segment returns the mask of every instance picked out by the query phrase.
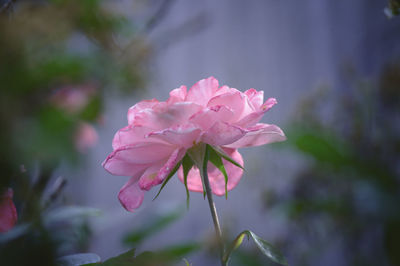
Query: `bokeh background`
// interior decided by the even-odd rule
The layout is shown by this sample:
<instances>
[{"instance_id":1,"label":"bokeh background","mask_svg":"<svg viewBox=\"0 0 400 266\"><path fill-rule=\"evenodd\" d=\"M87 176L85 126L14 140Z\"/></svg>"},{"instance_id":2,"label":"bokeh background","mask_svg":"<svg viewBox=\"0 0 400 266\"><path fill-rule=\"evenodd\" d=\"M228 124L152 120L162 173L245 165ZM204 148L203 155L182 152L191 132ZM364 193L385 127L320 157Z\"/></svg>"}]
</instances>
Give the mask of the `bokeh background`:
<instances>
[{"instance_id":1,"label":"bokeh background","mask_svg":"<svg viewBox=\"0 0 400 266\"><path fill-rule=\"evenodd\" d=\"M239 185L225 198L217 198L216 203L226 238L231 241L241 230L250 229L282 250L290 265L400 265L400 211L398 205L400 201L400 17L396 16L400 9L399 2L378 0L328 1L315 0L297 1L210 1L157 0L13 1L1 0L0 5L0 153L1 189L13 188L19 221L12 231L0 236L0 260L9 265L53 265L60 256L81 252L97 253L103 261L134 247L137 253L148 251L165 252L175 265L185 265L184 258L194 265L217 265L216 243L207 203L199 193L192 193L189 210L185 206L186 196L184 187L176 177L167 185L157 200L153 201L157 188L146 194L144 203L136 213L128 213L118 204L117 193L128 178L112 176L101 167L101 163L111 151L111 141L115 132L126 125L127 109L142 99L167 99L169 91L183 84L189 87L201 79L214 75L221 83L242 90L253 88L264 90L265 96L277 98L278 104L264 116L263 122L279 125L287 135L287 142L242 150L246 171ZM246 241L232 258L231 265L275 265L260 254L254 244Z\"/></svg>"}]
</instances>

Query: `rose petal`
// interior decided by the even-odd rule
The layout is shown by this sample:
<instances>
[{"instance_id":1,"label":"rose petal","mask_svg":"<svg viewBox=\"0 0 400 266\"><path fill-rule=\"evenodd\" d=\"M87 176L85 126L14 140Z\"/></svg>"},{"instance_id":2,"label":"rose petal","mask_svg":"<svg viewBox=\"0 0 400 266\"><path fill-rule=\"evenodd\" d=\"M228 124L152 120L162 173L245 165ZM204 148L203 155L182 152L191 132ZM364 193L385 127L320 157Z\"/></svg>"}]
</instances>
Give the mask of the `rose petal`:
<instances>
[{"instance_id":1,"label":"rose petal","mask_svg":"<svg viewBox=\"0 0 400 266\"><path fill-rule=\"evenodd\" d=\"M0 198L0 232L5 232L11 229L16 224L17 220L17 212L14 204L12 199L13 197L13 191L12 189L8 189Z\"/></svg>"},{"instance_id":2,"label":"rose petal","mask_svg":"<svg viewBox=\"0 0 400 266\"><path fill-rule=\"evenodd\" d=\"M185 101L185 99L187 94L187 90L186 86L182 85L182 86L178 88L173 90L169 93L170 97L167 101L168 104L172 104L177 102L181 102Z\"/></svg>"},{"instance_id":3,"label":"rose petal","mask_svg":"<svg viewBox=\"0 0 400 266\"><path fill-rule=\"evenodd\" d=\"M102 163L102 165L106 171L113 175L124 176L131 176L146 169L152 165L150 164L135 164L128 162L123 159L118 157L118 155L116 156L110 157L111 155L108 156L106 160Z\"/></svg>"},{"instance_id":4,"label":"rose petal","mask_svg":"<svg viewBox=\"0 0 400 266\"><path fill-rule=\"evenodd\" d=\"M270 98L266 100L266 101L261 107L262 110L267 111L272 108L276 103L277 105L277 100L274 98Z\"/></svg>"},{"instance_id":5,"label":"rose petal","mask_svg":"<svg viewBox=\"0 0 400 266\"><path fill-rule=\"evenodd\" d=\"M200 135L201 131L197 126L189 125L185 125L183 126L177 126L159 131L152 132L148 134L148 137L160 140L174 145L178 145L181 147L189 148L199 141L198 140Z\"/></svg>"},{"instance_id":6,"label":"rose petal","mask_svg":"<svg viewBox=\"0 0 400 266\"><path fill-rule=\"evenodd\" d=\"M152 188L154 186L161 184L174 168L179 161L183 158L186 152L186 149L176 149L171 155L167 161L161 165L157 167L153 167L149 168L146 172L140 179L139 184L140 188L144 190L148 190Z\"/></svg>"},{"instance_id":7,"label":"rose petal","mask_svg":"<svg viewBox=\"0 0 400 266\"><path fill-rule=\"evenodd\" d=\"M139 173L138 173L129 180L121 189L118 195L119 200L123 207L128 211L132 212L136 209L142 204L144 197L144 191L140 189L139 185L138 184L139 177L141 176L143 172Z\"/></svg>"},{"instance_id":8,"label":"rose petal","mask_svg":"<svg viewBox=\"0 0 400 266\"><path fill-rule=\"evenodd\" d=\"M226 106L214 106L212 107L203 109L203 110L193 115L189 120L192 123L197 125L205 131L209 129L217 122L229 122L233 116L233 111L231 110Z\"/></svg>"},{"instance_id":9,"label":"rose petal","mask_svg":"<svg viewBox=\"0 0 400 266\"><path fill-rule=\"evenodd\" d=\"M234 124L244 128L246 128L252 126L253 126L259 122L262 118L265 113L266 112L274 106L277 102L275 98L269 98L260 108L259 110L251 113L241 119Z\"/></svg>"},{"instance_id":10,"label":"rose petal","mask_svg":"<svg viewBox=\"0 0 400 266\"><path fill-rule=\"evenodd\" d=\"M223 105L227 107L232 110L233 114L231 121L239 121L242 117L247 115L255 111L251 105L247 96L239 91L232 88L230 92L219 95L214 97L209 101L207 105L208 107L219 106Z\"/></svg>"},{"instance_id":11,"label":"rose petal","mask_svg":"<svg viewBox=\"0 0 400 266\"><path fill-rule=\"evenodd\" d=\"M250 102L254 108L254 110L259 110L263 103L264 93L263 91L258 91L253 88L250 89L244 92L248 97Z\"/></svg>"},{"instance_id":12,"label":"rose petal","mask_svg":"<svg viewBox=\"0 0 400 266\"><path fill-rule=\"evenodd\" d=\"M111 153L103 163L103 167L112 174L116 175L120 175L129 176L133 175L137 172L147 168L152 164L153 164L164 159L166 160L175 149L170 145L166 145L158 143L137 143L132 145L123 146Z\"/></svg>"},{"instance_id":13,"label":"rose petal","mask_svg":"<svg viewBox=\"0 0 400 266\"><path fill-rule=\"evenodd\" d=\"M199 105L206 106L208 102L214 95L218 89L219 84L217 80L213 77L209 77L209 78L201 80L191 87L187 95L186 100L187 101L199 104Z\"/></svg>"},{"instance_id":14,"label":"rose petal","mask_svg":"<svg viewBox=\"0 0 400 266\"><path fill-rule=\"evenodd\" d=\"M152 132L154 130L141 126L134 126L130 125L117 131L113 138L112 145L113 149L115 150L123 146L134 144L140 142L157 142L166 143L162 141L158 141L150 139L146 139L145 136Z\"/></svg>"},{"instance_id":15,"label":"rose petal","mask_svg":"<svg viewBox=\"0 0 400 266\"><path fill-rule=\"evenodd\" d=\"M225 194L225 179L222 173L215 166L208 162L208 176L210 184L212 191L215 195L221 196ZM222 159L224 166L228 176L228 183L227 187L228 191L232 190L239 182L243 173L242 169L232 164L224 159ZM189 191L199 192L203 192L203 187L199 169L194 167L189 171L187 181ZM224 148L222 149L232 158L241 165L243 166L243 161L242 157L238 151L234 149ZM183 170L181 166L178 172L178 177L183 184L184 181Z\"/></svg>"},{"instance_id":16,"label":"rose petal","mask_svg":"<svg viewBox=\"0 0 400 266\"><path fill-rule=\"evenodd\" d=\"M159 103L158 100L154 99L150 99L152 100L145 100L140 102L129 108L127 117L128 121L128 124L132 124L135 118L135 116L137 113L146 109L152 108L155 105Z\"/></svg>"},{"instance_id":17,"label":"rose petal","mask_svg":"<svg viewBox=\"0 0 400 266\"><path fill-rule=\"evenodd\" d=\"M136 114L133 124L135 125L142 126L156 130L160 130L181 124L185 124L192 115L200 111L203 108L199 105L194 103L188 102L179 102L169 105L161 105L156 107L152 109L146 109Z\"/></svg>"},{"instance_id":18,"label":"rose petal","mask_svg":"<svg viewBox=\"0 0 400 266\"><path fill-rule=\"evenodd\" d=\"M258 146L275 142L278 142L286 140L285 135L281 129L275 125L265 124L258 124L254 127L249 129L245 136L235 142L231 144L226 145L226 147L235 148L239 148L253 146Z\"/></svg>"},{"instance_id":19,"label":"rose petal","mask_svg":"<svg viewBox=\"0 0 400 266\"><path fill-rule=\"evenodd\" d=\"M157 180L156 179L157 175L161 168L166 162L168 160L166 160L155 164L148 168L146 170L140 178L140 180L138 182L139 187L143 190L149 191L153 186L160 184L161 183Z\"/></svg>"},{"instance_id":20,"label":"rose petal","mask_svg":"<svg viewBox=\"0 0 400 266\"><path fill-rule=\"evenodd\" d=\"M243 129L237 126L232 125L224 122L216 122L210 129L205 132L201 139L205 143L216 146L226 145L234 142L238 140L243 137L246 133L247 132Z\"/></svg>"}]
</instances>

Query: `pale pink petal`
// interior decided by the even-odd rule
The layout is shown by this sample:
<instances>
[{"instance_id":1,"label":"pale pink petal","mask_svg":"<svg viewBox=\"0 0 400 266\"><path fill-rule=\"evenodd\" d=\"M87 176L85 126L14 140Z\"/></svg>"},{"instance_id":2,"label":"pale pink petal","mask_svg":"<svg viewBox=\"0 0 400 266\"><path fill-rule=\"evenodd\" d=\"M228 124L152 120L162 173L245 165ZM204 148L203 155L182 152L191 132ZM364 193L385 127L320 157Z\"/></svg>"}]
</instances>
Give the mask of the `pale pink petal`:
<instances>
[{"instance_id":1,"label":"pale pink petal","mask_svg":"<svg viewBox=\"0 0 400 266\"><path fill-rule=\"evenodd\" d=\"M189 120L192 123L198 125L201 129L205 130L205 131L209 129L217 122L229 122L233 116L233 111L228 108L229 107L223 106L212 106L214 107L205 108L201 111L193 115Z\"/></svg>"},{"instance_id":2,"label":"pale pink petal","mask_svg":"<svg viewBox=\"0 0 400 266\"><path fill-rule=\"evenodd\" d=\"M132 124L134 120L137 113L146 109L150 109L155 105L159 103L158 100L154 99L150 99L152 100L145 100L140 102L129 108L127 117L128 119L128 124Z\"/></svg>"},{"instance_id":3,"label":"pale pink petal","mask_svg":"<svg viewBox=\"0 0 400 266\"><path fill-rule=\"evenodd\" d=\"M176 89L172 90L169 94L170 96L168 100L167 101L168 104L172 104L176 102L181 102L185 101L186 96L187 94L187 90L186 86L182 85L182 86Z\"/></svg>"},{"instance_id":4,"label":"pale pink petal","mask_svg":"<svg viewBox=\"0 0 400 266\"><path fill-rule=\"evenodd\" d=\"M158 143L138 143L131 145L123 146L112 152L103 163L103 167L112 174L119 175L130 176L156 162L169 158L170 154L174 151L174 147L170 145L166 145Z\"/></svg>"},{"instance_id":5,"label":"pale pink petal","mask_svg":"<svg viewBox=\"0 0 400 266\"><path fill-rule=\"evenodd\" d=\"M160 170L167 161L167 159L157 163L146 169L146 170L140 178L140 180L138 182L139 187L143 190L150 190L150 188L161 183L157 180L156 179L157 175Z\"/></svg>"},{"instance_id":6,"label":"pale pink petal","mask_svg":"<svg viewBox=\"0 0 400 266\"><path fill-rule=\"evenodd\" d=\"M213 96L213 97L223 94L236 90L234 89L233 89L225 85L224 85L219 88L218 89Z\"/></svg>"},{"instance_id":7,"label":"pale pink petal","mask_svg":"<svg viewBox=\"0 0 400 266\"><path fill-rule=\"evenodd\" d=\"M253 126L259 122L262 118L265 113L265 111L261 110L254 112L244 117L238 121L234 123L234 124L243 128L247 128Z\"/></svg>"},{"instance_id":8,"label":"pale pink petal","mask_svg":"<svg viewBox=\"0 0 400 266\"><path fill-rule=\"evenodd\" d=\"M10 230L16 224L17 220L17 214L15 206L12 199L13 197L13 189L9 189L3 193L4 194L0 196L0 232L6 232Z\"/></svg>"},{"instance_id":9,"label":"pale pink petal","mask_svg":"<svg viewBox=\"0 0 400 266\"><path fill-rule=\"evenodd\" d=\"M234 142L238 140L243 137L246 133L247 132L243 129L237 126L222 122L216 122L212 127L203 134L202 138L202 142L207 143L211 145L217 146L226 145Z\"/></svg>"},{"instance_id":10,"label":"pale pink petal","mask_svg":"<svg viewBox=\"0 0 400 266\"><path fill-rule=\"evenodd\" d=\"M259 110L251 113L245 116L235 123L235 125L246 128L248 127L253 126L259 122L262 118L265 113L266 112L274 106L277 102L275 98L269 98L260 108Z\"/></svg>"},{"instance_id":11,"label":"pale pink petal","mask_svg":"<svg viewBox=\"0 0 400 266\"><path fill-rule=\"evenodd\" d=\"M140 178L139 185L141 189L148 190L152 188L154 186L161 184L174 168L178 162L180 162L184 156L186 152L186 149L176 149L171 155L169 159L165 162L165 164L161 166L157 169L153 168L148 171Z\"/></svg>"},{"instance_id":12,"label":"pale pink petal","mask_svg":"<svg viewBox=\"0 0 400 266\"><path fill-rule=\"evenodd\" d=\"M262 110L267 111L272 108L276 103L277 105L277 100L274 98L270 98L266 100L266 101L261 107Z\"/></svg>"},{"instance_id":13,"label":"pale pink petal","mask_svg":"<svg viewBox=\"0 0 400 266\"><path fill-rule=\"evenodd\" d=\"M138 173L129 180L121 189L118 195L119 200L123 207L128 211L132 212L136 209L139 208L143 201L144 197L144 191L139 188L138 182L139 178L143 172L142 170L142 173Z\"/></svg>"},{"instance_id":14,"label":"pale pink petal","mask_svg":"<svg viewBox=\"0 0 400 266\"><path fill-rule=\"evenodd\" d=\"M208 107L219 106L223 105L227 107L233 111L233 115L230 121L234 122L239 120L243 117L255 111L251 105L247 96L239 91L235 89L231 89L231 91L214 97L208 102Z\"/></svg>"},{"instance_id":15,"label":"pale pink petal","mask_svg":"<svg viewBox=\"0 0 400 266\"><path fill-rule=\"evenodd\" d=\"M188 102L179 102L169 105L160 105L152 109L147 109L140 112L136 114L133 124L146 127L155 130L160 130L181 124L185 124L189 118L194 114L200 111L203 108L199 105L194 103Z\"/></svg>"},{"instance_id":16,"label":"pale pink petal","mask_svg":"<svg viewBox=\"0 0 400 266\"><path fill-rule=\"evenodd\" d=\"M208 102L214 95L218 89L219 85L217 80L213 77L209 77L209 78L201 80L191 87L187 95L186 100L187 101L196 103L203 106L206 106Z\"/></svg>"},{"instance_id":17,"label":"pale pink petal","mask_svg":"<svg viewBox=\"0 0 400 266\"><path fill-rule=\"evenodd\" d=\"M148 139L144 137L153 131L154 130L141 126L136 126L130 125L117 131L113 139L112 144L114 150L115 150L123 146L134 144L140 142L157 142L156 140ZM160 140L159 142L164 143L164 142Z\"/></svg>"},{"instance_id":18,"label":"pale pink petal","mask_svg":"<svg viewBox=\"0 0 400 266\"><path fill-rule=\"evenodd\" d=\"M147 135L149 138L158 139L165 142L175 145L179 145L181 147L189 148L198 142L199 137L202 130L197 126L192 125L188 124L189 125L182 125L176 126L159 131L152 132Z\"/></svg>"},{"instance_id":19,"label":"pale pink petal","mask_svg":"<svg viewBox=\"0 0 400 266\"><path fill-rule=\"evenodd\" d=\"M258 124L251 128L247 129L248 131L245 136L240 139L232 144L226 145L226 147L235 148L239 148L253 146L258 146L271 143L278 142L286 140L285 135L281 129L275 125L265 124Z\"/></svg>"},{"instance_id":20,"label":"pale pink petal","mask_svg":"<svg viewBox=\"0 0 400 266\"><path fill-rule=\"evenodd\" d=\"M128 162L136 164L145 164L154 162L170 156L174 149L171 145L164 144L151 142L144 142L142 143L138 143L130 145L123 146L119 148L112 153L111 153L109 157L117 157L123 159Z\"/></svg>"},{"instance_id":21,"label":"pale pink petal","mask_svg":"<svg viewBox=\"0 0 400 266\"><path fill-rule=\"evenodd\" d=\"M127 161L116 154L116 155L112 156L108 156L106 160L102 163L102 165L106 171L113 175L124 176L131 176L136 174L139 172L141 172L151 166L151 164L135 164Z\"/></svg>"},{"instance_id":22,"label":"pale pink petal","mask_svg":"<svg viewBox=\"0 0 400 266\"><path fill-rule=\"evenodd\" d=\"M263 91L258 91L252 88L244 92L248 97L250 102L253 106L255 110L259 110L263 103L264 93Z\"/></svg>"},{"instance_id":23,"label":"pale pink petal","mask_svg":"<svg viewBox=\"0 0 400 266\"><path fill-rule=\"evenodd\" d=\"M216 195L221 196L225 194L225 179L222 173L215 166L208 162L208 175L212 192ZM239 182L241 177L243 173L242 169L238 167L223 159L224 166L227 172L228 178L228 183L227 187L228 191L232 190ZM194 166L189 172L187 181L188 185L188 190L196 192L203 192L203 187L199 169ZM226 153L238 163L243 166L243 161L242 157L238 151L234 149L223 148ZM184 179L182 167L178 170L178 176L182 183L184 182Z\"/></svg>"}]
</instances>

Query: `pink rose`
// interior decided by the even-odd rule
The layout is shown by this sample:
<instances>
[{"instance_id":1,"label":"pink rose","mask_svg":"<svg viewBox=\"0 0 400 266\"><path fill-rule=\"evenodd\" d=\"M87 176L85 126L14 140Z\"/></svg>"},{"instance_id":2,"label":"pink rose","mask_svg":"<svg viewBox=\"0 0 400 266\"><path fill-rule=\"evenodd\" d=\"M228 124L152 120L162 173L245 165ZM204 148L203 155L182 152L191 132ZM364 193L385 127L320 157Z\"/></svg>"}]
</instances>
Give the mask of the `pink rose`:
<instances>
[{"instance_id":1,"label":"pink rose","mask_svg":"<svg viewBox=\"0 0 400 266\"><path fill-rule=\"evenodd\" d=\"M185 155L187 150L199 143L206 143L221 149L242 166L243 160L237 148L262 145L285 140L285 135L279 127L270 124L258 123L266 111L276 104L276 100L272 97L263 103L263 92L250 89L242 93L236 89L225 86L219 87L218 82L214 77L198 81L188 92L185 86L172 90L168 101L160 102L156 99L142 101L131 107L128 112L128 126L119 130L115 135L112 144L114 150L103 163L103 167L113 175L132 176L119 192L119 199L121 203L128 211L132 211L140 206L143 200L144 192L163 182L174 167ZM225 194L225 180L223 174L213 165L209 163L208 172L211 188L213 193L220 196ZM228 175L227 190L232 190L238 183L243 173L242 169L222 159ZM198 168L193 167L188 174L188 190L202 192L203 188ZM178 173L179 180L183 181L183 172L181 168Z\"/></svg>"},{"instance_id":2,"label":"pink rose","mask_svg":"<svg viewBox=\"0 0 400 266\"><path fill-rule=\"evenodd\" d=\"M17 220L17 214L15 206L12 199L13 197L13 189L9 189L3 193L4 194L0 196L0 232L5 232L9 230L16 224Z\"/></svg>"}]
</instances>

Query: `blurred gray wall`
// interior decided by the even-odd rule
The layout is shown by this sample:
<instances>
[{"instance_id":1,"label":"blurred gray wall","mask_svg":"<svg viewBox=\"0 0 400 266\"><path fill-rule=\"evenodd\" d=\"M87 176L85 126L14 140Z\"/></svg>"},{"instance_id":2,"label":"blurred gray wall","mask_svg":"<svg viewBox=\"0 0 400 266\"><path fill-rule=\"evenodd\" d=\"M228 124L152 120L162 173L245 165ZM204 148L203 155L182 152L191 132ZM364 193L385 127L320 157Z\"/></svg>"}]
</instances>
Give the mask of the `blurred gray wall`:
<instances>
[{"instance_id":1,"label":"blurred gray wall","mask_svg":"<svg viewBox=\"0 0 400 266\"><path fill-rule=\"evenodd\" d=\"M70 174L76 176L68 189L77 203L103 209L104 215L93 220L94 236L90 250L105 258L118 254L127 248L120 245L121 236L126 232L147 223L155 213L161 213L185 204L185 187L176 179L169 183L156 201L150 201L158 189L148 192L143 205L136 213L128 213L120 205L117 199L118 190L129 178L112 176L102 169L101 163L111 151L111 141L114 133L126 124L126 113L129 107L142 99L155 97L161 100L166 100L169 91L183 84L189 87L199 80L213 75L223 84L243 90L254 88L265 91L265 97L276 97L279 103L265 115L263 122L277 124L285 130L299 101L316 87L326 84L339 89L345 89L341 74L345 65L352 64L362 75L375 76L383 63L394 55L400 55L399 37L392 33L397 29L400 34L400 18L389 20L382 13L387 1L380 0L324 1L319 0L211 1L188 1L180 0L175 2L162 22L151 32L149 39L153 46L154 56L150 64L150 81L146 93L123 99L110 95L106 103L105 126L99 129L100 143L89 154L87 168ZM264 210L261 203L264 188L274 188L278 191L284 191L290 186L294 171L305 161L288 151L266 146L241 150L245 163L246 171L238 187L229 193L229 199L217 198L216 203L223 225L228 225L232 235L249 228L272 243L285 228L285 219L277 210ZM200 241L213 236L212 223L207 204L199 193L192 193L189 211L176 223L141 246L140 250L155 250L172 243L194 240ZM212 265L213 261L208 261L199 255L190 259L195 265ZM294 266L297 258L290 258L290 251L285 251ZM327 261L319 265L339 265ZM151 1L156 7L161 1Z\"/></svg>"}]
</instances>

